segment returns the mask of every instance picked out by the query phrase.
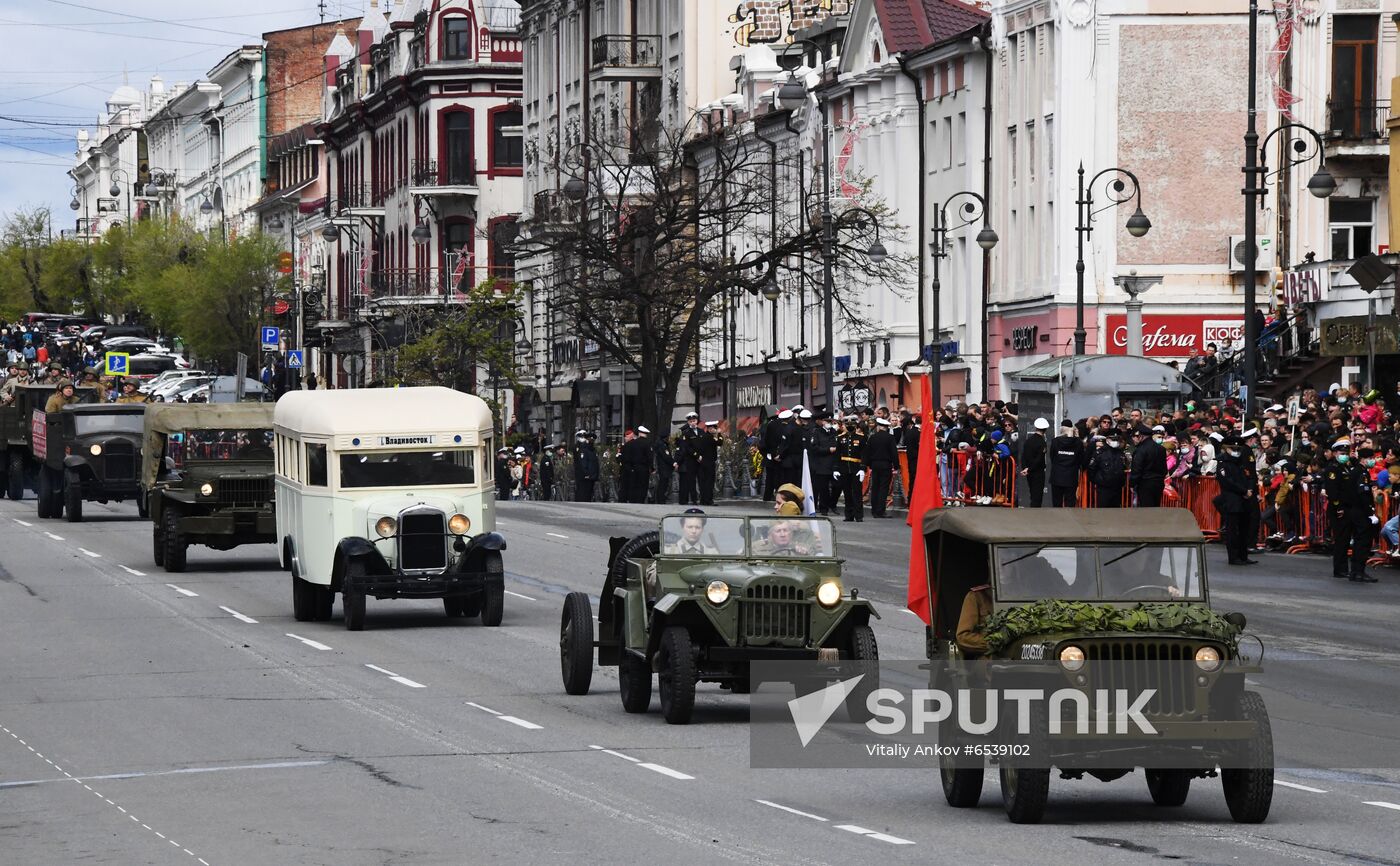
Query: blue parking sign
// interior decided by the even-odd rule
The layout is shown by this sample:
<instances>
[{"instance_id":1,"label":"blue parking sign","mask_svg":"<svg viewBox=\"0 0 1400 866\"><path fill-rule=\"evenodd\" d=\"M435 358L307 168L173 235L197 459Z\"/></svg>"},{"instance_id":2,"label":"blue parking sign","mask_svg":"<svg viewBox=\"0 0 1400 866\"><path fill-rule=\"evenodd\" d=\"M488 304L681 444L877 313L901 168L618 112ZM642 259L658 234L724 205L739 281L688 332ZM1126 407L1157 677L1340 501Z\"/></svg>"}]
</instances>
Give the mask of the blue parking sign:
<instances>
[{"instance_id":1,"label":"blue parking sign","mask_svg":"<svg viewBox=\"0 0 1400 866\"><path fill-rule=\"evenodd\" d=\"M274 351L278 348L280 341L280 328L271 326L266 326L261 328L261 346L264 351Z\"/></svg>"},{"instance_id":2,"label":"blue parking sign","mask_svg":"<svg viewBox=\"0 0 1400 866\"><path fill-rule=\"evenodd\" d=\"M290 350L287 354L287 367L291 369L302 369L304 366L304 356L302 350Z\"/></svg>"}]
</instances>

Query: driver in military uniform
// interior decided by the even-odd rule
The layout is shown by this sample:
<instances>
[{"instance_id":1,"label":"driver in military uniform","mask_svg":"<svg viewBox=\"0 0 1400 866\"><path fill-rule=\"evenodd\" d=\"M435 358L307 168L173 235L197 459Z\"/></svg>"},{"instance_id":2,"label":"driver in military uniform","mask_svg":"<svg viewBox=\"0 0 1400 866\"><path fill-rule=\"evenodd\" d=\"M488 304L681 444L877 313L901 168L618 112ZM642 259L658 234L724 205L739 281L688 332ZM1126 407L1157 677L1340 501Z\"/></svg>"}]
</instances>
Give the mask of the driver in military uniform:
<instances>
[{"instance_id":1,"label":"driver in military uniform","mask_svg":"<svg viewBox=\"0 0 1400 866\"><path fill-rule=\"evenodd\" d=\"M1324 469L1324 486L1328 499L1328 510L1332 533L1332 541L1334 577L1345 578L1357 583L1375 583L1378 579L1367 574L1365 568L1378 518L1374 514L1374 487L1369 473L1350 458L1350 439L1341 438L1332 445L1334 456Z\"/></svg>"}]
</instances>

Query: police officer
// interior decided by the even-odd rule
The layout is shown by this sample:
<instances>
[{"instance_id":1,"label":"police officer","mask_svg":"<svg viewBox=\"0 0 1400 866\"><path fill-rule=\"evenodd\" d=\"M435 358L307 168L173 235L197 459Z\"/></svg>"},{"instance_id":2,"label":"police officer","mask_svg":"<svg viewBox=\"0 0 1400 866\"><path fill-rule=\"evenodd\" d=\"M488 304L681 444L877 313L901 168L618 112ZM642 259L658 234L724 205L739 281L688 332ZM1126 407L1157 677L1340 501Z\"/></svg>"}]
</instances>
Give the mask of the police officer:
<instances>
[{"instance_id":1,"label":"police officer","mask_svg":"<svg viewBox=\"0 0 1400 866\"><path fill-rule=\"evenodd\" d=\"M786 413L788 417L783 420L783 438L779 458L778 477L779 487L783 484L793 484L801 488L801 460L804 449L804 438L805 432L798 414L801 408L794 408Z\"/></svg>"},{"instance_id":2,"label":"police officer","mask_svg":"<svg viewBox=\"0 0 1400 866\"><path fill-rule=\"evenodd\" d=\"M806 446L818 512L823 515L829 515L834 508L833 474L836 470L837 436L834 424L828 411L822 410L817 413L816 424L809 435Z\"/></svg>"},{"instance_id":3,"label":"police officer","mask_svg":"<svg viewBox=\"0 0 1400 866\"><path fill-rule=\"evenodd\" d=\"M873 518L886 518L886 505L890 492L893 468L898 459L896 443L890 429L891 423L888 418L877 416L875 420L876 425L874 431L867 437L864 457L866 469L871 473L871 512Z\"/></svg>"},{"instance_id":4,"label":"police officer","mask_svg":"<svg viewBox=\"0 0 1400 866\"><path fill-rule=\"evenodd\" d=\"M581 502L592 502L594 497L594 489L600 473L600 462L593 441L594 435L580 429L575 435L574 452L575 500Z\"/></svg>"},{"instance_id":5,"label":"police officer","mask_svg":"<svg viewBox=\"0 0 1400 866\"><path fill-rule=\"evenodd\" d=\"M1037 418L1034 422L1033 429L1021 444L1020 453L1020 474L1027 480L1029 496L1029 507L1038 508L1042 507L1046 477L1047 445L1044 432L1049 429L1049 422L1044 418Z\"/></svg>"},{"instance_id":6,"label":"police officer","mask_svg":"<svg viewBox=\"0 0 1400 866\"><path fill-rule=\"evenodd\" d=\"M507 448L501 447L496 454L494 465L494 477L498 500L509 500L510 484L509 452Z\"/></svg>"},{"instance_id":7,"label":"police officer","mask_svg":"<svg viewBox=\"0 0 1400 866\"><path fill-rule=\"evenodd\" d=\"M675 455L669 438L665 435L658 437L653 447L654 451L655 473L655 488L653 492L651 502L659 504L668 503L672 476L675 466Z\"/></svg>"},{"instance_id":8,"label":"police officer","mask_svg":"<svg viewBox=\"0 0 1400 866\"><path fill-rule=\"evenodd\" d=\"M1090 482L1095 485L1097 496L1096 508L1121 508L1124 487L1127 479L1127 462L1123 455L1121 438L1116 430L1110 430L1105 436L1106 441L1105 446L1099 450L1090 458L1088 472Z\"/></svg>"},{"instance_id":9,"label":"police officer","mask_svg":"<svg viewBox=\"0 0 1400 866\"><path fill-rule=\"evenodd\" d=\"M700 463L699 440L703 433L699 426L698 413L691 412L686 415L686 424L679 433L676 449L676 464L679 474L679 504L684 505L699 504L698 476Z\"/></svg>"},{"instance_id":10,"label":"police officer","mask_svg":"<svg viewBox=\"0 0 1400 866\"><path fill-rule=\"evenodd\" d=\"M1245 465L1248 461L1244 455L1244 442L1235 435L1221 440L1222 453L1218 459L1217 481L1221 492L1213 501L1222 518L1222 529L1229 565L1255 564L1259 561L1248 558L1249 548L1252 544L1247 537L1247 511L1252 510L1258 512L1257 487L1251 484Z\"/></svg>"},{"instance_id":11,"label":"police officer","mask_svg":"<svg viewBox=\"0 0 1400 866\"><path fill-rule=\"evenodd\" d=\"M1138 507L1160 507L1167 473L1167 454L1161 442L1166 430L1162 427L1150 428L1140 423L1133 431L1135 447L1132 455L1130 481L1133 490L1136 494Z\"/></svg>"},{"instance_id":12,"label":"police officer","mask_svg":"<svg viewBox=\"0 0 1400 866\"><path fill-rule=\"evenodd\" d=\"M1333 576L1361 583L1374 583L1378 580L1366 573L1365 568L1377 519L1373 512L1373 487L1369 472L1350 458L1351 442L1344 437L1333 444L1334 457L1324 469L1324 487L1328 497L1328 509L1332 532Z\"/></svg>"},{"instance_id":13,"label":"police officer","mask_svg":"<svg viewBox=\"0 0 1400 866\"><path fill-rule=\"evenodd\" d=\"M1075 434L1074 425L1068 418L1061 421L1058 435L1050 443L1050 478L1052 507L1074 507L1077 503L1077 491L1080 473L1086 462L1083 443Z\"/></svg>"},{"instance_id":14,"label":"police officer","mask_svg":"<svg viewBox=\"0 0 1400 866\"><path fill-rule=\"evenodd\" d=\"M845 419L845 431L837 439L837 466L836 481L845 496L845 522L863 522L863 495L865 439L857 416L849 415Z\"/></svg>"},{"instance_id":15,"label":"police officer","mask_svg":"<svg viewBox=\"0 0 1400 866\"><path fill-rule=\"evenodd\" d=\"M784 408L767 421L763 429L760 444L764 462L764 501L774 501L775 491L779 485L778 478L780 471L780 457L783 449L786 430L785 423L791 416L791 411Z\"/></svg>"},{"instance_id":16,"label":"police officer","mask_svg":"<svg viewBox=\"0 0 1400 866\"><path fill-rule=\"evenodd\" d=\"M712 420L706 423L704 432L696 440L699 457L698 480L700 506L713 506L716 479L720 439L718 421Z\"/></svg>"},{"instance_id":17,"label":"police officer","mask_svg":"<svg viewBox=\"0 0 1400 866\"><path fill-rule=\"evenodd\" d=\"M1242 524L1241 528L1246 556L1255 550L1258 544L1260 523L1262 517L1257 493L1260 488L1255 454L1253 450L1257 442L1257 429L1251 428L1240 435L1241 447L1240 455L1247 486L1257 494L1242 514Z\"/></svg>"},{"instance_id":18,"label":"police officer","mask_svg":"<svg viewBox=\"0 0 1400 866\"><path fill-rule=\"evenodd\" d=\"M653 456L648 435L650 430L639 424L632 439L622 446L620 457L622 476L622 501L630 503L644 503L649 485Z\"/></svg>"},{"instance_id":19,"label":"police officer","mask_svg":"<svg viewBox=\"0 0 1400 866\"><path fill-rule=\"evenodd\" d=\"M554 447L546 447L541 452L539 466L540 494L542 501L550 501L552 498L555 468Z\"/></svg>"}]
</instances>

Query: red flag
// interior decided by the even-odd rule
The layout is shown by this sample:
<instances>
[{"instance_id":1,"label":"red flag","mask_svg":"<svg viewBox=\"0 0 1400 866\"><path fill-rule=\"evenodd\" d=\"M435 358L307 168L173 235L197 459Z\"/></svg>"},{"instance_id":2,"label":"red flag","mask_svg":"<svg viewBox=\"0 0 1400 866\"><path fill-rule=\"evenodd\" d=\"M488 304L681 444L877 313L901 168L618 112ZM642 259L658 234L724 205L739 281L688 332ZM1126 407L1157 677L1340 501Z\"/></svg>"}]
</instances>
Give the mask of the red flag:
<instances>
[{"instance_id":1,"label":"red flag","mask_svg":"<svg viewBox=\"0 0 1400 866\"><path fill-rule=\"evenodd\" d=\"M910 503L908 520L911 530L907 600L907 608L931 625L930 610L937 598L930 598L923 527L924 517L929 510L944 507L938 471L936 439L937 435L936 416L932 397L931 376L925 376L922 389L922 436L928 437L927 442L921 441L914 486Z\"/></svg>"}]
</instances>

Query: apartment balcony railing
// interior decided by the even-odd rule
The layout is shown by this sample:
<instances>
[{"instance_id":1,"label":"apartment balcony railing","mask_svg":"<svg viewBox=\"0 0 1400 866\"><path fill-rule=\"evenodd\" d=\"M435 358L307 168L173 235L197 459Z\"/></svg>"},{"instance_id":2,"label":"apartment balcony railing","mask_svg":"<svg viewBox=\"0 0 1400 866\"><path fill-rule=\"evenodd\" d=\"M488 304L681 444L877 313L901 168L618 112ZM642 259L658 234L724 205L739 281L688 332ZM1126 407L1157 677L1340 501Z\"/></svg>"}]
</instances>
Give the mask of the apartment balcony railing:
<instances>
[{"instance_id":1,"label":"apartment balcony railing","mask_svg":"<svg viewBox=\"0 0 1400 866\"><path fill-rule=\"evenodd\" d=\"M537 192L534 197L532 223L537 226L569 223L578 219L580 209L578 204L572 201L559 190L550 189Z\"/></svg>"},{"instance_id":2,"label":"apartment balcony railing","mask_svg":"<svg viewBox=\"0 0 1400 866\"><path fill-rule=\"evenodd\" d=\"M422 160L414 160L411 165L411 184L416 187L429 186L438 186L439 180L438 160L434 159L426 159Z\"/></svg>"},{"instance_id":3,"label":"apartment balcony railing","mask_svg":"<svg viewBox=\"0 0 1400 866\"><path fill-rule=\"evenodd\" d=\"M1387 121L1390 114L1390 101L1383 101L1363 103L1329 99L1327 106L1328 121L1324 136L1330 140L1349 142L1378 142L1388 138Z\"/></svg>"},{"instance_id":4,"label":"apartment balcony railing","mask_svg":"<svg viewBox=\"0 0 1400 866\"><path fill-rule=\"evenodd\" d=\"M657 35L624 35L604 35L593 38L591 49L592 69L599 80L623 81L659 80L661 76L661 37Z\"/></svg>"}]
</instances>

